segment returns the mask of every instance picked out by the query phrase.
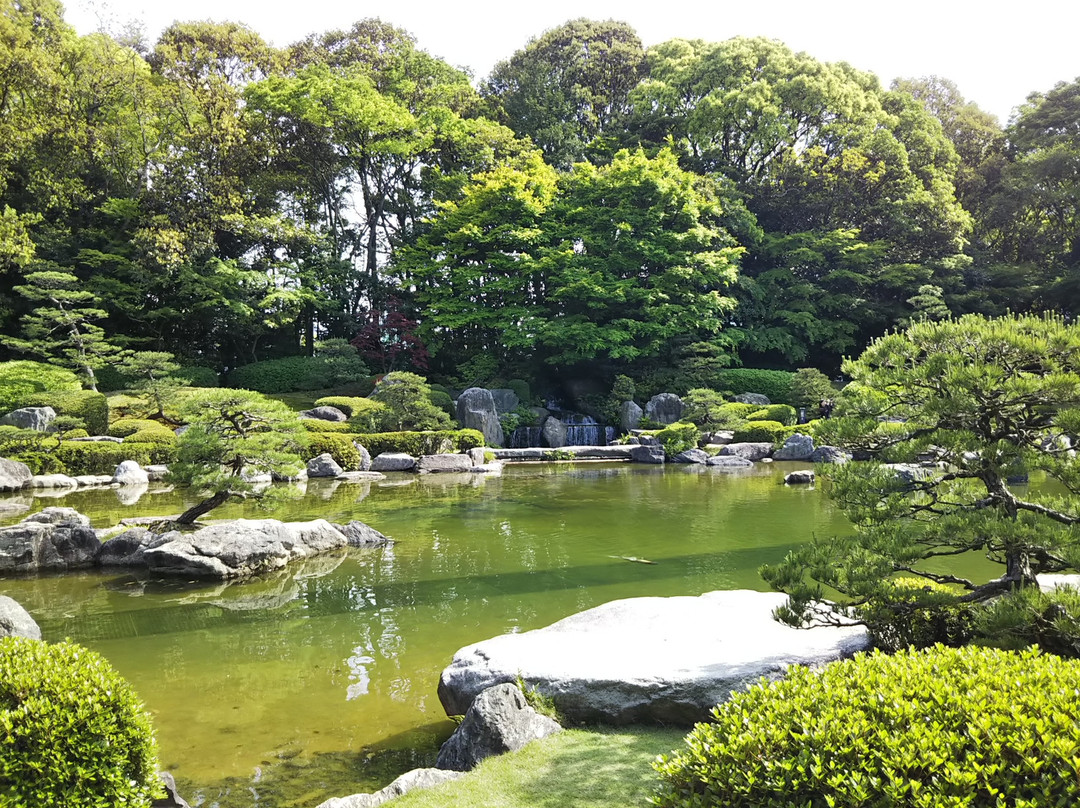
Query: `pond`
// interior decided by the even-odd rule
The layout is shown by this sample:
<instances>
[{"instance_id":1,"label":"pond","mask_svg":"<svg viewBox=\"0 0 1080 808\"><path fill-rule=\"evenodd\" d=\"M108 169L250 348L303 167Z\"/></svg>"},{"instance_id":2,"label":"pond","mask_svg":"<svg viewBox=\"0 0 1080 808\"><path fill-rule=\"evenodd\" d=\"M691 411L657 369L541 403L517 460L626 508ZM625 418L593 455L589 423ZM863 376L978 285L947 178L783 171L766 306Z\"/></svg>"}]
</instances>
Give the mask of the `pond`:
<instances>
[{"instance_id":1,"label":"pond","mask_svg":"<svg viewBox=\"0 0 1080 808\"><path fill-rule=\"evenodd\" d=\"M351 548L251 582L228 584L154 580L100 571L4 580L0 589L27 607L49 639L71 638L102 653L135 687L154 716L163 766L175 774L183 794L192 804L225 808L309 808L330 797L379 788L403 770L432 763L439 744L453 731L435 694L440 673L459 647L505 632L530 630L612 599L635 596L697 594L716 589L765 588L755 570L814 535L847 530L845 519L817 489L782 485L783 474L803 464L772 463L736 475L699 467L575 463L508 466L503 476L465 475L394 476L378 483L308 483L306 495L274 515L284 519L362 520L397 540L391 548ZM179 493L158 486L131 505L122 505L113 489L25 500L34 510L56 504L74 507L104 528L125 517L177 513L187 504ZM215 519L264 514L228 505L214 512Z\"/></svg>"}]
</instances>

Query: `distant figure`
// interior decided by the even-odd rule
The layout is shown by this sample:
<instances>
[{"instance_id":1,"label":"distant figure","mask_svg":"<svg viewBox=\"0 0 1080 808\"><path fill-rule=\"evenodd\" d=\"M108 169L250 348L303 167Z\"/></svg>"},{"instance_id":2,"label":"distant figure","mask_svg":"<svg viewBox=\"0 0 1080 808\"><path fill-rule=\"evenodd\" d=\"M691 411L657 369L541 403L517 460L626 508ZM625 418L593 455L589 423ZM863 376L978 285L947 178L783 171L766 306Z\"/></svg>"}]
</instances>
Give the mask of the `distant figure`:
<instances>
[{"instance_id":1,"label":"distant figure","mask_svg":"<svg viewBox=\"0 0 1080 808\"><path fill-rule=\"evenodd\" d=\"M834 403L832 399L824 398L819 403L819 416L824 419L828 419L830 416L834 406Z\"/></svg>"}]
</instances>

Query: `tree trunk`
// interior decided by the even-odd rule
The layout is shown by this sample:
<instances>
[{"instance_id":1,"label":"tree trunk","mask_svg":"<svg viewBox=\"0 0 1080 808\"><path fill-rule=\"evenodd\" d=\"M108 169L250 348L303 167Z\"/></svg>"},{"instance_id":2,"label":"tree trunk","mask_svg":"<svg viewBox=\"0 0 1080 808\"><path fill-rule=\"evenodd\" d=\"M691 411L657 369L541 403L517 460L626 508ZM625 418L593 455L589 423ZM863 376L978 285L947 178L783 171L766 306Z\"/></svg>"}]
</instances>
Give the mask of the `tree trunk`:
<instances>
[{"instance_id":1,"label":"tree trunk","mask_svg":"<svg viewBox=\"0 0 1080 808\"><path fill-rule=\"evenodd\" d=\"M175 521L178 524L187 525L191 525L202 515L225 503L230 498L230 493L226 492L219 492L190 508L178 517Z\"/></svg>"}]
</instances>

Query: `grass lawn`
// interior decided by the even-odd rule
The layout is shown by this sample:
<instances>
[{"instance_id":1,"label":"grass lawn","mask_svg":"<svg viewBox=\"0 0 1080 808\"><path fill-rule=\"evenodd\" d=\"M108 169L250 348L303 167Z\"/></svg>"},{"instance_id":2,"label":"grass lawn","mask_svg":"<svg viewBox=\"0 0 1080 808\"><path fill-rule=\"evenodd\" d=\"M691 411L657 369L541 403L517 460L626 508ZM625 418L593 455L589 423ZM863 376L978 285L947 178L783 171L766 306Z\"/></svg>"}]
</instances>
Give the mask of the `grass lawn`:
<instances>
[{"instance_id":1,"label":"grass lawn","mask_svg":"<svg viewBox=\"0 0 1080 808\"><path fill-rule=\"evenodd\" d=\"M681 746L687 730L632 726L623 730L568 730L530 744L519 752L490 758L460 780L431 789L413 792L393 801L394 808L567 808L622 808L645 805L655 786L656 775L650 765L656 756Z\"/></svg>"}]
</instances>

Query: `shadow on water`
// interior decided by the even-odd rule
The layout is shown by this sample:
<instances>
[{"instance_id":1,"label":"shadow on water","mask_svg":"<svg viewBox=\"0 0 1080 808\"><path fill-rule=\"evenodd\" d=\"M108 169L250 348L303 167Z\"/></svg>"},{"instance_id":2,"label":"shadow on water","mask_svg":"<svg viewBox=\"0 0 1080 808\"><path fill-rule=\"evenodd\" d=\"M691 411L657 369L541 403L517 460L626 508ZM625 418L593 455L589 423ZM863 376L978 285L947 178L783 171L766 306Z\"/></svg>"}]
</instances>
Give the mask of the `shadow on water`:
<instances>
[{"instance_id":1,"label":"shadow on water","mask_svg":"<svg viewBox=\"0 0 1080 808\"><path fill-rule=\"evenodd\" d=\"M136 575L113 578L102 585L127 591L141 585L147 594L172 593L172 602L117 612L93 613L61 618L43 616L38 619L45 636L58 637L76 635L85 640L97 641L201 630L216 627L251 625L280 621L284 610L296 607L298 619L407 607L443 605L508 595L520 595L582 589L644 581L679 579L708 569L719 573L728 568L752 568L781 557L796 544L725 549L717 552L670 556L657 563L645 564L619 559L547 570L524 570L420 580L378 580L380 570L367 568L364 581L354 576L321 578L281 572L250 581L213 584L185 584L156 580L141 581Z\"/></svg>"},{"instance_id":2,"label":"shadow on water","mask_svg":"<svg viewBox=\"0 0 1080 808\"><path fill-rule=\"evenodd\" d=\"M277 756L263 760L250 777L228 777L215 782L197 784L177 776L178 791L196 808L208 808L241 802L254 808L269 806L276 808L311 808L330 798L377 791L404 772L412 769L434 766L439 748L453 731L453 723L446 720L422 725L355 751L325 752L307 755L295 748L281 750Z\"/></svg>"}]
</instances>

